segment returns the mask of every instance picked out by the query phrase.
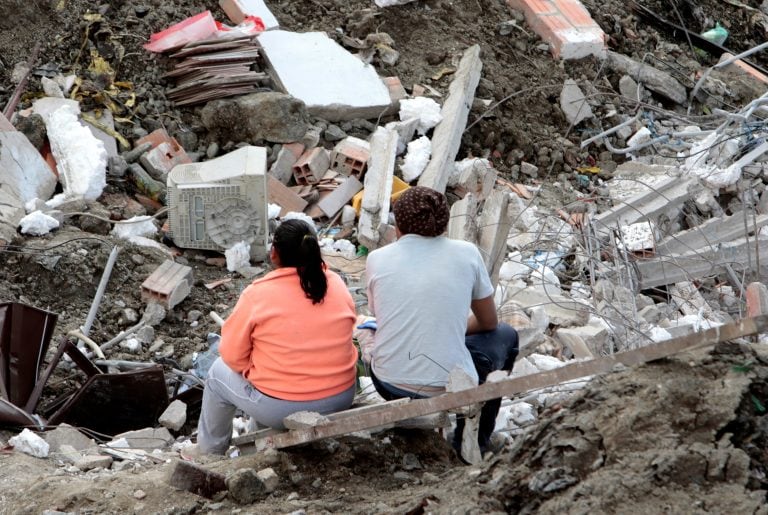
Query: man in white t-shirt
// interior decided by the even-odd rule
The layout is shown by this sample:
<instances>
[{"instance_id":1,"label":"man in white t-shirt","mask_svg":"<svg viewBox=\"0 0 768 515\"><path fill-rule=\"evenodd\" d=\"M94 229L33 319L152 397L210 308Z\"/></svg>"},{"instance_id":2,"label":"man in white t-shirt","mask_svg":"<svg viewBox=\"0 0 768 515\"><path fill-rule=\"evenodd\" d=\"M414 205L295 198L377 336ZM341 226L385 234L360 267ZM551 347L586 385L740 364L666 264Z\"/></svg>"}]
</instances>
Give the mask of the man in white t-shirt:
<instances>
[{"instance_id":1,"label":"man in white t-shirt","mask_svg":"<svg viewBox=\"0 0 768 515\"><path fill-rule=\"evenodd\" d=\"M490 372L496 370L511 370L518 350L517 332L507 324L499 324L493 297L494 291L479 250L471 243L447 238L444 234L450 216L446 198L443 194L425 187L413 187L405 191L394 205L398 241L372 252L368 257L366 269L369 307L378 322L371 362L371 375L377 391L387 400L405 397L422 398L444 393L449 374L458 365L482 384ZM482 452L488 449L502 399L495 399L485 403L481 413L478 439ZM464 420L459 419L453 445L459 450Z\"/></svg>"}]
</instances>

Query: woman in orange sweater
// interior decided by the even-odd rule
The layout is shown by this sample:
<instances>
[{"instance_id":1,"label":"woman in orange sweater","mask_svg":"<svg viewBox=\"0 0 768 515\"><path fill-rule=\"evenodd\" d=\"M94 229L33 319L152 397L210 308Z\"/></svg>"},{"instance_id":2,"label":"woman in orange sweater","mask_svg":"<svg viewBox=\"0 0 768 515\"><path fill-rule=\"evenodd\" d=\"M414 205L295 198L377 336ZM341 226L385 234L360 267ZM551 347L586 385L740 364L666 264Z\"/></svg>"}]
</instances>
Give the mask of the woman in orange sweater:
<instances>
[{"instance_id":1,"label":"woman in orange sweater","mask_svg":"<svg viewBox=\"0 0 768 515\"><path fill-rule=\"evenodd\" d=\"M284 417L299 411L312 411L326 414L345 409L351 405L355 392L357 352L351 339L356 317L353 299L341 278L326 268L321 256L318 240L309 225L299 219L282 222L275 232L270 257L276 269L247 287L223 326L219 357L208 372L198 427L198 444L200 452L223 455L230 443L235 412L239 408L261 425L282 429Z\"/></svg>"}]
</instances>

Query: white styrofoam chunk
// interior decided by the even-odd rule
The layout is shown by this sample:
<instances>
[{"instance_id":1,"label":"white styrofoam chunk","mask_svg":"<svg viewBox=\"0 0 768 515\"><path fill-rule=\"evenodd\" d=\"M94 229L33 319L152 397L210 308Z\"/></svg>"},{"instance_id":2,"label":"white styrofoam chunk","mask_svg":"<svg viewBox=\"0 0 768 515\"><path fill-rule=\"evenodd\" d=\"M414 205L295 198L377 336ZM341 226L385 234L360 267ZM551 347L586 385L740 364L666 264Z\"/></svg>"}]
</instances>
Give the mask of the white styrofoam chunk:
<instances>
[{"instance_id":1,"label":"white styrofoam chunk","mask_svg":"<svg viewBox=\"0 0 768 515\"><path fill-rule=\"evenodd\" d=\"M419 124L416 131L420 134L424 134L429 130L437 125L442 120L441 107L435 100L425 97L417 97L412 99L404 99L400 101L400 108L399 115L401 120L404 121L415 118L419 118Z\"/></svg>"},{"instance_id":2,"label":"white styrofoam chunk","mask_svg":"<svg viewBox=\"0 0 768 515\"><path fill-rule=\"evenodd\" d=\"M531 404L524 402L516 403L510 406L510 418L516 426L523 427L531 424L536 421L536 410Z\"/></svg>"},{"instance_id":3,"label":"white styrofoam chunk","mask_svg":"<svg viewBox=\"0 0 768 515\"><path fill-rule=\"evenodd\" d=\"M654 325L651 329L649 336L653 342L659 342L671 339L672 335L665 329Z\"/></svg>"},{"instance_id":4,"label":"white styrofoam chunk","mask_svg":"<svg viewBox=\"0 0 768 515\"><path fill-rule=\"evenodd\" d=\"M567 363L562 361L555 357L541 354L534 354L529 355L527 359L540 371L547 371L562 367Z\"/></svg>"},{"instance_id":5,"label":"white styrofoam chunk","mask_svg":"<svg viewBox=\"0 0 768 515\"><path fill-rule=\"evenodd\" d=\"M101 195L106 184L107 153L102 142L92 135L89 129L83 126L78 120L78 114L70 105L64 105L50 114L46 120L46 125L53 155L56 160L60 180L64 188L64 193L67 198L82 198L86 200L95 200Z\"/></svg>"},{"instance_id":6,"label":"white styrofoam chunk","mask_svg":"<svg viewBox=\"0 0 768 515\"><path fill-rule=\"evenodd\" d=\"M424 170L429 162L432 150L432 145L430 139L425 136L423 136L407 144L407 152L401 169L404 181L409 183L417 179Z\"/></svg>"},{"instance_id":7,"label":"white styrofoam chunk","mask_svg":"<svg viewBox=\"0 0 768 515\"><path fill-rule=\"evenodd\" d=\"M313 219L309 216L302 212L289 212L281 218L284 221L294 219L302 220L302 221L306 222L315 233L317 232L317 228L315 224Z\"/></svg>"},{"instance_id":8,"label":"white styrofoam chunk","mask_svg":"<svg viewBox=\"0 0 768 515\"><path fill-rule=\"evenodd\" d=\"M297 33L279 30L263 32L258 38L264 55L279 87L292 96L303 101L311 114L326 113L326 109L331 110L343 118L375 116L376 110L385 110L391 103L389 91L372 66L366 64L321 32ZM365 110L358 114L355 109Z\"/></svg>"},{"instance_id":9,"label":"white styrofoam chunk","mask_svg":"<svg viewBox=\"0 0 768 515\"><path fill-rule=\"evenodd\" d=\"M22 233L37 236L47 234L52 230L57 228L60 226L59 221L48 215L38 210L27 215L22 218L19 224L20 229Z\"/></svg>"},{"instance_id":10,"label":"white styrofoam chunk","mask_svg":"<svg viewBox=\"0 0 768 515\"><path fill-rule=\"evenodd\" d=\"M268 204L267 208L268 218L270 220L272 220L278 217L282 209L280 205L274 204Z\"/></svg>"},{"instance_id":11,"label":"white styrofoam chunk","mask_svg":"<svg viewBox=\"0 0 768 515\"><path fill-rule=\"evenodd\" d=\"M25 428L22 432L15 436L10 438L8 443L14 446L15 449L29 455L40 458L44 458L48 457L49 449L49 444L42 438L35 433Z\"/></svg>"},{"instance_id":12,"label":"white styrofoam chunk","mask_svg":"<svg viewBox=\"0 0 768 515\"><path fill-rule=\"evenodd\" d=\"M225 251L226 262L228 271L233 272L250 266L250 245L245 242L239 242Z\"/></svg>"},{"instance_id":13,"label":"white styrofoam chunk","mask_svg":"<svg viewBox=\"0 0 768 515\"><path fill-rule=\"evenodd\" d=\"M118 238L127 239L136 236L154 236L157 232L157 228L152 217L147 215L133 217L120 223L116 223L111 231L111 235Z\"/></svg>"}]
</instances>

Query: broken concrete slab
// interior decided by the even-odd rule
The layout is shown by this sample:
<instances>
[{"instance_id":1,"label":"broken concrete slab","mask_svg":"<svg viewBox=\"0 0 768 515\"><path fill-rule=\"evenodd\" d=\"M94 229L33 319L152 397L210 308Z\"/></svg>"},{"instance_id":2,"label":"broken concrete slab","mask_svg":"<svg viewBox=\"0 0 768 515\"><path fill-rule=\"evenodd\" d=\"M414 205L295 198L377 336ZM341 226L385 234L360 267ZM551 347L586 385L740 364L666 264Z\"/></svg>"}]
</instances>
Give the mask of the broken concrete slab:
<instances>
[{"instance_id":1,"label":"broken concrete slab","mask_svg":"<svg viewBox=\"0 0 768 515\"><path fill-rule=\"evenodd\" d=\"M380 240L380 226L387 223L391 204L390 198L393 186L398 137L397 132L380 126L371 137L371 156L365 178L358 228L358 238L361 244L372 250L379 247Z\"/></svg>"},{"instance_id":2,"label":"broken concrete slab","mask_svg":"<svg viewBox=\"0 0 768 515\"><path fill-rule=\"evenodd\" d=\"M609 210L592 217L591 221L596 232L601 235L606 235L619 226L628 225L647 220L656 223L662 215L672 220L682 207L684 202L702 191L704 187L695 179L690 178L670 177L657 184L654 189L630 198Z\"/></svg>"},{"instance_id":3,"label":"broken concrete slab","mask_svg":"<svg viewBox=\"0 0 768 515\"><path fill-rule=\"evenodd\" d=\"M454 186L454 192L461 197L469 193L474 194L478 201L485 200L491 193L496 183L498 174L487 159L475 158L467 158L455 164L456 168L459 173L458 181Z\"/></svg>"},{"instance_id":4,"label":"broken concrete slab","mask_svg":"<svg viewBox=\"0 0 768 515\"><path fill-rule=\"evenodd\" d=\"M680 254L709 247L713 247L721 243L730 241L745 236L754 234L755 229L759 230L768 224L768 215L760 215L753 217L753 215L742 212L731 215L712 218L693 228L679 232L664 239L657 244L656 249L657 254L664 255Z\"/></svg>"},{"instance_id":5,"label":"broken concrete slab","mask_svg":"<svg viewBox=\"0 0 768 515\"><path fill-rule=\"evenodd\" d=\"M714 320L721 321L720 317L716 315L713 309L707 302L697 287L691 281L684 281L669 286L670 303L676 307L685 315L700 315L710 320Z\"/></svg>"},{"instance_id":6,"label":"broken concrete slab","mask_svg":"<svg viewBox=\"0 0 768 515\"><path fill-rule=\"evenodd\" d=\"M255 16L261 19L264 25L266 30L271 30L278 29L279 25L278 21L274 15L269 9L263 0L219 0L219 5L233 23L240 25L248 16Z\"/></svg>"},{"instance_id":7,"label":"broken concrete slab","mask_svg":"<svg viewBox=\"0 0 768 515\"><path fill-rule=\"evenodd\" d=\"M584 326L576 327L559 328L554 332L554 336L557 341L571 349L573 354L576 359L590 359L597 355L602 355L609 351L607 347L609 334L605 325L595 323Z\"/></svg>"},{"instance_id":8,"label":"broken concrete slab","mask_svg":"<svg viewBox=\"0 0 768 515\"><path fill-rule=\"evenodd\" d=\"M283 423L286 429L304 429L309 427L313 427L326 424L330 422L329 418L316 412L301 411L291 414L283 419Z\"/></svg>"},{"instance_id":9,"label":"broken concrete slab","mask_svg":"<svg viewBox=\"0 0 768 515\"><path fill-rule=\"evenodd\" d=\"M608 67L620 73L627 74L640 84L678 104L684 104L687 100L687 89L679 82L667 73L645 64L636 61L622 54L610 51L606 53L606 63Z\"/></svg>"},{"instance_id":10,"label":"broken concrete slab","mask_svg":"<svg viewBox=\"0 0 768 515\"><path fill-rule=\"evenodd\" d=\"M65 423L60 425L52 431L46 432L43 436L46 441L49 445L51 452L59 452L63 445L69 446L78 451L95 448L97 447L96 441L86 436L74 427Z\"/></svg>"},{"instance_id":11,"label":"broken concrete slab","mask_svg":"<svg viewBox=\"0 0 768 515\"><path fill-rule=\"evenodd\" d=\"M583 121L594 117L592 110L584 94L576 81L568 78L565 82L560 95L560 106L568 122L573 126L577 125Z\"/></svg>"},{"instance_id":12,"label":"broken concrete slab","mask_svg":"<svg viewBox=\"0 0 768 515\"><path fill-rule=\"evenodd\" d=\"M23 133L15 131L0 132L0 169L2 173L0 180L3 188L9 188L19 199L22 205L36 198L43 200L48 200L54 192L57 182L56 176L52 173L50 168L37 150Z\"/></svg>"},{"instance_id":13,"label":"broken concrete slab","mask_svg":"<svg viewBox=\"0 0 768 515\"><path fill-rule=\"evenodd\" d=\"M149 428L131 431L115 435L112 441L117 441L124 439L129 447L133 449L162 449L171 445L176 440L165 427L157 428Z\"/></svg>"},{"instance_id":14,"label":"broken concrete slab","mask_svg":"<svg viewBox=\"0 0 768 515\"><path fill-rule=\"evenodd\" d=\"M685 253L645 260L641 260L636 263L636 269L638 273L640 290L692 280L697 280L722 273L728 265L738 272L747 269L750 264L755 265L757 257L756 252L763 256L768 250L768 239L763 238L753 239L741 238L730 242L723 243L713 248L708 248L690 251Z\"/></svg>"},{"instance_id":15,"label":"broken concrete slab","mask_svg":"<svg viewBox=\"0 0 768 515\"><path fill-rule=\"evenodd\" d=\"M283 145L278 152L276 159L270 168L269 173L283 184L287 185L293 177L293 166L305 150L304 144L296 142L297 143L288 143Z\"/></svg>"},{"instance_id":16,"label":"broken concrete slab","mask_svg":"<svg viewBox=\"0 0 768 515\"><path fill-rule=\"evenodd\" d=\"M331 218L342 209L344 205L348 204L355 194L363 189L363 184L354 176L349 176L342 183L338 185L336 189L317 203L319 207L327 217Z\"/></svg>"},{"instance_id":17,"label":"broken concrete slab","mask_svg":"<svg viewBox=\"0 0 768 515\"><path fill-rule=\"evenodd\" d=\"M391 100L389 90L372 66L366 64L321 32L296 33L273 29L259 35L258 40L277 88L304 102L310 114L332 121L350 120L357 118L376 118L390 107ZM293 140L301 140L301 135Z\"/></svg>"},{"instance_id":18,"label":"broken concrete slab","mask_svg":"<svg viewBox=\"0 0 768 515\"><path fill-rule=\"evenodd\" d=\"M541 290L533 288L510 289L505 297L505 302L513 301L528 309L538 307L542 307L549 319L550 324L560 327L583 326L588 324L590 306L563 296L555 295L550 295Z\"/></svg>"},{"instance_id":19,"label":"broken concrete slab","mask_svg":"<svg viewBox=\"0 0 768 515\"><path fill-rule=\"evenodd\" d=\"M506 191L494 190L485 202L478 222L479 232L477 245L483 256L491 281L495 287L498 282L499 272L504 256L507 245L507 240L512 224L512 218L509 208L510 196Z\"/></svg>"},{"instance_id":20,"label":"broken concrete slab","mask_svg":"<svg viewBox=\"0 0 768 515\"><path fill-rule=\"evenodd\" d=\"M448 228L448 237L452 239L467 241L471 243L476 243L478 228L476 218L477 216L478 204L476 196L470 192L465 195L463 199L455 202L451 207Z\"/></svg>"},{"instance_id":21,"label":"broken concrete slab","mask_svg":"<svg viewBox=\"0 0 768 515\"><path fill-rule=\"evenodd\" d=\"M16 129L10 121L6 118L4 114L0 112L0 131L15 131Z\"/></svg>"},{"instance_id":22,"label":"broken concrete slab","mask_svg":"<svg viewBox=\"0 0 768 515\"><path fill-rule=\"evenodd\" d=\"M107 157L113 157L118 155L118 147L116 138L111 134L103 129L105 128L114 132L114 117L109 109L104 109L97 111L91 111L84 114L84 122L94 136L102 142L107 153ZM97 125L92 124L89 120L93 120Z\"/></svg>"},{"instance_id":23,"label":"broken concrete slab","mask_svg":"<svg viewBox=\"0 0 768 515\"><path fill-rule=\"evenodd\" d=\"M170 403L166 410L161 415L158 420L161 425L170 430L179 431L184 425L187 419L187 405L182 401L177 399Z\"/></svg>"},{"instance_id":24,"label":"broken concrete slab","mask_svg":"<svg viewBox=\"0 0 768 515\"><path fill-rule=\"evenodd\" d=\"M398 155L402 154L406 150L408 142L412 141L420 122L419 118L414 117L404 121L400 121L390 122L385 125L385 128L395 130L398 134Z\"/></svg>"},{"instance_id":25,"label":"broken concrete slab","mask_svg":"<svg viewBox=\"0 0 768 515\"><path fill-rule=\"evenodd\" d=\"M418 185L431 188L444 193L449 178L453 170L455 159L461 144L461 138L465 128L472 103L481 76L482 64L479 45L475 45L466 50L460 62L454 78L449 87L449 94L441 110L442 119L435 128L432 139L432 158L419 179Z\"/></svg>"}]
</instances>

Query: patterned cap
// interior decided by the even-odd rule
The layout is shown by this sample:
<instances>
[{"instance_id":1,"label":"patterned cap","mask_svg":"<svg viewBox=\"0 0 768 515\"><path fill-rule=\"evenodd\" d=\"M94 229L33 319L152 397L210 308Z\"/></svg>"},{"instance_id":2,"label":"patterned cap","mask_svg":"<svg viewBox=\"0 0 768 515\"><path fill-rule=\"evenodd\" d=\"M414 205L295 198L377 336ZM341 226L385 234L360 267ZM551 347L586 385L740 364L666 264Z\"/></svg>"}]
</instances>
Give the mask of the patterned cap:
<instances>
[{"instance_id":1,"label":"patterned cap","mask_svg":"<svg viewBox=\"0 0 768 515\"><path fill-rule=\"evenodd\" d=\"M402 234L416 234L429 237L437 237L446 231L450 215L449 209L445 195L427 187L416 186L408 189L399 197L394 206L394 213L397 226Z\"/></svg>"}]
</instances>

